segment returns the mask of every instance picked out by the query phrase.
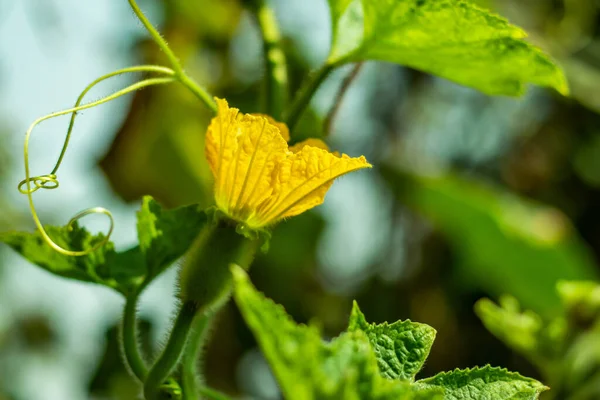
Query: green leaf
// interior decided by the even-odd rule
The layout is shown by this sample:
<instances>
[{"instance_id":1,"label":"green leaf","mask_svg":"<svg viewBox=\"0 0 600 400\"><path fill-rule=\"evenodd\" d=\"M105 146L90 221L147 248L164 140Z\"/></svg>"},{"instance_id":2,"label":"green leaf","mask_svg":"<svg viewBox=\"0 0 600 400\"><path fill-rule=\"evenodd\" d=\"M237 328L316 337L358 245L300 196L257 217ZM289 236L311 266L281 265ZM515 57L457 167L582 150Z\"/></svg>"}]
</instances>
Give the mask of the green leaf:
<instances>
[{"instance_id":1,"label":"green leaf","mask_svg":"<svg viewBox=\"0 0 600 400\"><path fill-rule=\"evenodd\" d=\"M34 233L24 232L8 232L0 234L0 241L4 242L31 262L52 273L63 277L101 284L123 292L127 291L139 282L144 273L141 255L138 246L122 253L117 253L111 241L88 255L77 257L63 255L50 247L42 238L37 229ZM45 228L48 234L59 246L76 251L88 249L105 239L104 234L92 235L85 229L74 223L71 228L66 227L46 226Z\"/></svg>"},{"instance_id":2,"label":"green leaf","mask_svg":"<svg viewBox=\"0 0 600 400\"><path fill-rule=\"evenodd\" d=\"M192 244L207 221L207 214L196 205L191 205L165 211L151 196L144 196L141 209L137 214L138 221L137 226L140 249L144 255L148 272L151 277L158 275L173 262L183 255Z\"/></svg>"},{"instance_id":3,"label":"green leaf","mask_svg":"<svg viewBox=\"0 0 600 400\"><path fill-rule=\"evenodd\" d=\"M253 287L244 271L238 267L232 267L235 285L234 297L246 322L254 334L278 381L285 398L290 400L329 399L369 399L386 400L415 399L441 399L439 392L436 388L415 387L408 382L399 380L394 381L383 378L379 371L376 358L366 334L360 330L345 333L329 342L324 342L316 326L298 325L288 316L283 308L266 298Z\"/></svg>"},{"instance_id":4,"label":"green leaf","mask_svg":"<svg viewBox=\"0 0 600 400\"><path fill-rule=\"evenodd\" d=\"M195 206L189 206L171 210L163 210L159 204L149 197L145 197L141 209L138 213L138 235L141 244L123 252L115 251L114 244L110 241L92 253L79 257L67 256L57 252L46 243L39 232L8 232L0 234L0 241L5 243L31 262L56 275L77 280L105 285L126 295L161 272L174 261L185 253L206 222L206 214ZM85 228L79 227L76 223L71 227L45 226L47 233L60 247L76 251L87 250L106 238L103 234L92 235Z\"/></svg>"},{"instance_id":5,"label":"green leaf","mask_svg":"<svg viewBox=\"0 0 600 400\"><path fill-rule=\"evenodd\" d=\"M563 303L567 309L577 320L590 322L597 318L600 313L600 284L594 281L559 281L557 284L557 291Z\"/></svg>"},{"instance_id":6,"label":"green leaf","mask_svg":"<svg viewBox=\"0 0 600 400\"><path fill-rule=\"evenodd\" d=\"M524 198L472 178L463 177L450 173L426 176L384 166L381 170L399 200L409 208L430 220L449 242L455 255L457 279L467 285L487 292L494 296L510 293L525 307L533 310L544 317L554 317L560 314L563 308L555 287L558 280L586 280L597 279L598 272L590 249L577 233L570 221L560 210Z\"/></svg>"},{"instance_id":7,"label":"green leaf","mask_svg":"<svg viewBox=\"0 0 600 400\"><path fill-rule=\"evenodd\" d=\"M400 321L390 324L371 324L366 321L364 314L360 311L358 304L354 302L349 324L348 332L363 331L367 336L375 352L380 371L384 378L414 380L415 376L423 366L428 356L436 336L435 329L425 324L408 321Z\"/></svg>"},{"instance_id":8,"label":"green leaf","mask_svg":"<svg viewBox=\"0 0 600 400\"><path fill-rule=\"evenodd\" d=\"M507 95L516 96L523 93L528 83L554 88L562 94L568 94L568 87L562 70L540 50L522 40L527 34L503 18L462 0L329 0L332 18L333 34L332 50L328 62L334 64L366 60L378 60L392 62L411 67L443 77L463 85L472 87L490 95Z\"/></svg>"},{"instance_id":9,"label":"green leaf","mask_svg":"<svg viewBox=\"0 0 600 400\"><path fill-rule=\"evenodd\" d=\"M543 326L541 317L532 311L527 311L521 312L518 302L515 298L508 296L503 296L500 300L500 307L488 299L481 299L475 305L475 312L489 331L505 343L510 347L521 352L526 353L535 352L538 348L539 344L539 336Z\"/></svg>"},{"instance_id":10,"label":"green leaf","mask_svg":"<svg viewBox=\"0 0 600 400\"><path fill-rule=\"evenodd\" d=\"M440 388L444 390L444 398L455 400L480 400L484 399L497 400L534 400L538 398L540 393L550 389L537 381L503 369L486 366L486 367L444 372L432 377L416 382L426 388Z\"/></svg>"}]
</instances>

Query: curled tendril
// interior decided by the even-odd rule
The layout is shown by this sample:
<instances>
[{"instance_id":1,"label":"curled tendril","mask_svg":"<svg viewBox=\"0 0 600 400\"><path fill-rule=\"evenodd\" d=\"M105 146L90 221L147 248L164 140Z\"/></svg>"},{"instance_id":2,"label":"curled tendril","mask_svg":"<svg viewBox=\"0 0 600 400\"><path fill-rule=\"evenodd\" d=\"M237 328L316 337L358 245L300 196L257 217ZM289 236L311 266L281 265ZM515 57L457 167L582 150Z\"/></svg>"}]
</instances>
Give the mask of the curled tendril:
<instances>
[{"instance_id":1,"label":"curled tendril","mask_svg":"<svg viewBox=\"0 0 600 400\"><path fill-rule=\"evenodd\" d=\"M26 178L19 183L18 188L19 192L23 194L29 194L33 193L39 189L54 189L58 188L59 184L58 180L56 175L52 174L48 174L29 178L28 180ZM33 183L35 187L28 189L24 189L23 186L29 182Z\"/></svg>"},{"instance_id":2,"label":"curled tendril","mask_svg":"<svg viewBox=\"0 0 600 400\"><path fill-rule=\"evenodd\" d=\"M90 83L79 96L73 108L49 114L34 121L29 128L26 134L24 148L25 179L19 183L18 188L20 193L27 195L32 216L37 227L42 237L46 243L59 253L70 256L83 256L91 253L103 246L109 241L114 228L114 219L109 210L101 207L90 208L80 212L68 221L67 227L71 229L78 220L86 216L94 214L105 214L109 219L110 225L107 233L103 239L91 248L79 251L68 250L60 246L50 238L41 223L34 206L32 194L39 189L55 189L59 187L59 182L56 174L62 162L68 146L77 112L82 110L91 108L105 103L127 94L149 86L170 83L176 80L175 73L172 69L164 67L151 65L146 65L121 69L103 76ZM71 118L63 146L55 166L50 174L35 176L30 176L29 159L29 142L33 129L43 121L71 113ZM81 105L84 96L96 85L105 80L118 75L135 72L147 72L161 74L165 77L146 79L131 85L99 100Z\"/></svg>"}]
</instances>

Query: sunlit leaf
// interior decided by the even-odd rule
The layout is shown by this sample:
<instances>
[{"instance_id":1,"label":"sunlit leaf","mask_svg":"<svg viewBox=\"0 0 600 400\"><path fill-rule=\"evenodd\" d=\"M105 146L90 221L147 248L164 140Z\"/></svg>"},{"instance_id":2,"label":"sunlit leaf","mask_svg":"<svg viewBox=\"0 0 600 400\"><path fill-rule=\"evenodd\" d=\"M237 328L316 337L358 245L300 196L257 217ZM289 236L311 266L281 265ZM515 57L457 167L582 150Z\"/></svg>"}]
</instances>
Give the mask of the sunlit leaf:
<instances>
[{"instance_id":1,"label":"sunlit leaf","mask_svg":"<svg viewBox=\"0 0 600 400\"><path fill-rule=\"evenodd\" d=\"M362 331L366 333L375 352L380 370L383 376L389 379L402 379L413 380L415 376L423 366L428 356L435 339L436 330L427 325L408 321L398 321L391 324L371 324L366 321L364 314L360 311L358 304L354 302L349 324L348 331Z\"/></svg>"},{"instance_id":2,"label":"sunlit leaf","mask_svg":"<svg viewBox=\"0 0 600 400\"><path fill-rule=\"evenodd\" d=\"M286 399L390 399L441 399L436 390L413 387L409 382L400 380L386 380L379 372L375 355L366 334L360 330L345 333L329 342L324 342L321 338L319 330L313 326L298 325L288 316L283 308L266 298L253 287L244 271L237 267L233 269L235 285L234 297L246 322L256 337L277 378L282 391Z\"/></svg>"},{"instance_id":3,"label":"sunlit leaf","mask_svg":"<svg viewBox=\"0 0 600 400\"><path fill-rule=\"evenodd\" d=\"M526 35L524 31L510 24L506 20L471 3L459 0L329 0L333 29L333 40L329 63L334 64L366 60L379 60L397 63L437 75L492 95L521 95L528 83L554 88L565 95L569 90L562 70L543 52L522 40Z\"/></svg>"},{"instance_id":4,"label":"sunlit leaf","mask_svg":"<svg viewBox=\"0 0 600 400\"><path fill-rule=\"evenodd\" d=\"M460 400L479 400L483 399L506 400L537 400L541 392L550 389L537 381L503 369L486 366L486 367L444 372L433 377L417 381L425 387L443 388L445 399Z\"/></svg>"}]
</instances>

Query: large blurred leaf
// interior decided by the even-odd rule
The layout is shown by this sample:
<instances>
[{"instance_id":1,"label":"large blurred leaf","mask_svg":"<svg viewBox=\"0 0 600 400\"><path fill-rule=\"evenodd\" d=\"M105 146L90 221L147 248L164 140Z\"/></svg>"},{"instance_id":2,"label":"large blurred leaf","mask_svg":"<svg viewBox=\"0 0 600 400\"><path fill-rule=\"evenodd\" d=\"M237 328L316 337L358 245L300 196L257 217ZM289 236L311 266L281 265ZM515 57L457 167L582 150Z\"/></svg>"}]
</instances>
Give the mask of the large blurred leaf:
<instances>
[{"instance_id":1,"label":"large blurred leaf","mask_svg":"<svg viewBox=\"0 0 600 400\"><path fill-rule=\"evenodd\" d=\"M531 83L554 88L565 95L569 91L563 72L540 50L522 40L527 35L521 29L510 24L504 19L463 0L329 0L331 10L333 30L333 42L329 62L335 64L372 59L397 63L432 73L492 95L519 95L524 92L526 84Z\"/></svg>"},{"instance_id":2,"label":"large blurred leaf","mask_svg":"<svg viewBox=\"0 0 600 400\"><path fill-rule=\"evenodd\" d=\"M434 341L436 333L435 329L427 325L408 321L398 321L391 324L371 324L366 321L364 314L360 311L358 304L354 302L349 324L348 331L361 331L366 333L377 357L379 368L383 376L389 379L404 379L412 381L423 366L428 356Z\"/></svg>"},{"instance_id":3,"label":"large blurred leaf","mask_svg":"<svg viewBox=\"0 0 600 400\"><path fill-rule=\"evenodd\" d=\"M375 356L366 334L360 330L345 333L329 342L322 341L319 331L315 326L296 325L282 307L267 299L253 287L244 271L237 267L233 269L235 285L235 299L246 322L252 330L273 370L286 399L349 399L438 399L436 390L419 391L406 381L396 380L387 380L380 375Z\"/></svg>"},{"instance_id":4,"label":"large blurred leaf","mask_svg":"<svg viewBox=\"0 0 600 400\"><path fill-rule=\"evenodd\" d=\"M477 368L440 373L436 376L418 381L426 387L443 388L445 399L460 400L480 400L484 399L505 400L537 400L541 392L550 389L537 381L503 369L486 366L482 368Z\"/></svg>"},{"instance_id":5,"label":"large blurred leaf","mask_svg":"<svg viewBox=\"0 0 600 400\"><path fill-rule=\"evenodd\" d=\"M206 214L195 205L164 211L159 204L149 197L144 197L142 208L138 213L138 231L140 245L123 252L115 251L114 244L110 241L92 253L81 257L66 256L52 249L42 238L40 232L9 232L0 234L0 241L7 244L31 262L54 274L73 279L101 284L112 288L126 295L146 280L159 274L174 261L185 253L206 222ZM105 236L101 234L93 235L75 223L72 227L61 227L49 226L45 227L49 236L61 247L76 251L85 250L104 240Z\"/></svg>"},{"instance_id":6,"label":"large blurred leaf","mask_svg":"<svg viewBox=\"0 0 600 400\"><path fill-rule=\"evenodd\" d=\"M554 315L561 309L561 302L555 290L556 282L561 279L580 280L592 279L598 275L591 254L571 225L570 221L558 210L514 196L499 189L449 174L436 177L426 177L402 173L386 168L382 171L394 189L399 200L432 220L452 245L458 256L459 268L464 282L485 290L496 296L506 293L512 294L524 305L543 315Z\"/></svg>"}]
</instances>

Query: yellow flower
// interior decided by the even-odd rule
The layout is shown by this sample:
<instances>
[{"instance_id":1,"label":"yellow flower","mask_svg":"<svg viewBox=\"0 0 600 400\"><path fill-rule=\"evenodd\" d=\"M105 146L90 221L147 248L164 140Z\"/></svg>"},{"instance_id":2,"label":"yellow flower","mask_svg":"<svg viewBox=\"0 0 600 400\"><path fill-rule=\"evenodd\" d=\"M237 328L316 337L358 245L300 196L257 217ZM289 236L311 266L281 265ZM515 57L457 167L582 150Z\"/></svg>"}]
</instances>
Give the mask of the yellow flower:
<instances>
[{"instance_id":1,"label":"yellow flower","mask_svg":"<svg viewBox=\"0 0 600 400\"><path fill-rule=\"evenodd\" d=\"M285 218L297 215L322 203L326 193L335 178L352 171L371 167L364 157L352 158L344 154L340 156L328 151L326 145L320 140L310 139L288 148L289 133L286 125L267 116L244 114L237 109L229 107L225 100L217 99L218 113L209 126L206 138L206 155L215 180L215 198L217 207L231 218L253 229L259 229L277 222Z\"/></svg>"}]
</instances>

